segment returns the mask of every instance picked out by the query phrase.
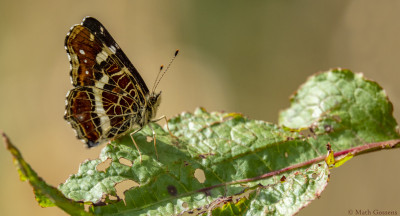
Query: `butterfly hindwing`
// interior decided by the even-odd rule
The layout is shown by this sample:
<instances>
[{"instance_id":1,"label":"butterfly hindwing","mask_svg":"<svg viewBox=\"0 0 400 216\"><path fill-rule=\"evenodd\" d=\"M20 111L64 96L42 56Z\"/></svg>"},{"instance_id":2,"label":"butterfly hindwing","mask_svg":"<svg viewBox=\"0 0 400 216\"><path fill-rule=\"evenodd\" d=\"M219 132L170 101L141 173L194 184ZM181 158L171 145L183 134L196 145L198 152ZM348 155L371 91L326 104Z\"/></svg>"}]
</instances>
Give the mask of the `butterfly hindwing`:
<instances>
[{"instance_id":1,"label":"butterfly hindwing","mask_svg":"<svg viewBox=\"0 0 400 216\"><path fill-rule=\"evenodd\" d=\"M130 110L139 110L135 103L131 108L128 103L132 103L132 99L128 97L121 97L117 95L107 95L107 98L99 98L98 93L98 89L94 87L76 87L70 91L67 97L67 104L65 117L71 124L76 131L79 139L85 140L89 147L97 145L126 131L131 127L131 123L130 118L134 117L134 113ZM108 92L107 94L112 94Z\"/></svg>"}]
</instances>

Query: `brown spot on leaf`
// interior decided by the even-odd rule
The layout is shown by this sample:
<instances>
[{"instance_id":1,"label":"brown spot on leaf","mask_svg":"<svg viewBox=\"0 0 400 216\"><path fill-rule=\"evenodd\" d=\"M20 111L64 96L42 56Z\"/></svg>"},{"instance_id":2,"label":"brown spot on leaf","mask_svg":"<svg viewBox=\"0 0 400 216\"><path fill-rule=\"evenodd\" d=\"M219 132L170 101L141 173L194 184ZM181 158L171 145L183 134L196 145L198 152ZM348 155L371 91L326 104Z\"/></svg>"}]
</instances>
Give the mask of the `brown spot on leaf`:
<instances>
[{"instance_id":1,"label":"brown spot on leaf","mask_svg":"<svg viewBox=\"0 0 400 216\"><path fill-rule=\"evenodd\" d=\"M199 157L200 158L204 159L208 157L209 156L216 155L213 153L207 153L205 154L200 154Z\"/></svg>"},{"instance_id":2,"label":"brown spot on leaf","mask_svg":"<svg viewBox=\"0 0 400 216\"><path fill-rule=\"evenodd\" d=\"M211 196L211 190L207 190L205 191L204 192L206 196Z\"/></svg>"},{"instance_id":3,"label":"brown spot on leaf","mask_svg":"<svg viewBox=\"0 0 400 216\"><path fill-rule=\"evenodd\" d=\"M326 132L328 133L333 132L333 127L330 125L324 125L325 132Z\"/></svg>"},{"instance_id":4,"label":"brown spot on leaf","mask_svg":"<svg viewBox=\"0 0 400 216\"><path fill-rule=\"evenodd\" d=\"M171 185L169 185L168 187L167 185L167 190L170 195L175 196L176 196L178 192L177 193L177 188L175 186Z\"/></svg>"}]
</instances>

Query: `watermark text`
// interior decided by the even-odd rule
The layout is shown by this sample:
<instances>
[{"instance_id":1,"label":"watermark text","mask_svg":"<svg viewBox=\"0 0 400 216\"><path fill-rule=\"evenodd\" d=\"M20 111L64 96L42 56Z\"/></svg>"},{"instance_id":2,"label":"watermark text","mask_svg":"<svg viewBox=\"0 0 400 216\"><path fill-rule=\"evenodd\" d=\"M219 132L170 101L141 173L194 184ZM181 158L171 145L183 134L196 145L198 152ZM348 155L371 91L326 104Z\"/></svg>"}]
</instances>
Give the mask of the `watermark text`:
<instances>
[{"instance_id":1,"label":"watermark text","mask_svg":"<svg viewBox=\"0 0 400 216\"><path fill-rule=\"evenodd\" d=\"M398 215L398 214L397 210L390 210L372 209L349 209L348 211L348 215L360 216L367 215L375 215L379 216L394 215Z\"/></svg>"}]
</instances>

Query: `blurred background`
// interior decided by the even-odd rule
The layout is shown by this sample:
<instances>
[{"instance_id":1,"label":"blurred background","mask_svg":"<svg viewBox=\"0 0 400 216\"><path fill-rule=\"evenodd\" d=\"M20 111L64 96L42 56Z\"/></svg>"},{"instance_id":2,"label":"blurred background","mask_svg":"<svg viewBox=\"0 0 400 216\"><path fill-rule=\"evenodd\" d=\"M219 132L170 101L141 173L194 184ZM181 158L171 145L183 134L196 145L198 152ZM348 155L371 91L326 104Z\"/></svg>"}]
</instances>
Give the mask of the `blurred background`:
<instances>
[{"instance_id":1,"label":"blurred background","mask_svg":"<svg viewBox=\"0 0 400 216\"><path fill-rule=\"evenodd\" d=\"M160 65L168 63L176 49L181 49L180 54L158 87L163 93L163 101L157 114L171 117L183 111L192 111L200 105L211 111L239 112L251 118L277 123L279 111L289 106L289 97L310 75L336 67L348 68L378 82L386 91L393 104L396 120L400 117L400 88L399 83L400 61L400 1L355 0L283 1L186 1L182 0L164 1L118 1L88 0L52 1L48 0L30 1L10 1L0 0L0 129L4 130L19 148L27 161L47 182L55 186L66 180L70 174L77 172L79 163L88 158L93 159L97 157L102 147L88 150L76 139L73 131L63 118L66 92L72 88L69 76L69 62L64 47L64 39L71 26L80 23L85 16L93 16L100 20L113 36L136 67L150 87L155 79ZM347 215L350 209L399 211L400 189L397 183L400 179L400 151L396 150L384 151L357 157L341 167L332 171L329 185L319 198L301 211L299 215ZM67 215L56 207L42 209L37 203L28 182L20 182L9 153L0 146L0 200L0 215Z\"/></svg>"}]
</instances>

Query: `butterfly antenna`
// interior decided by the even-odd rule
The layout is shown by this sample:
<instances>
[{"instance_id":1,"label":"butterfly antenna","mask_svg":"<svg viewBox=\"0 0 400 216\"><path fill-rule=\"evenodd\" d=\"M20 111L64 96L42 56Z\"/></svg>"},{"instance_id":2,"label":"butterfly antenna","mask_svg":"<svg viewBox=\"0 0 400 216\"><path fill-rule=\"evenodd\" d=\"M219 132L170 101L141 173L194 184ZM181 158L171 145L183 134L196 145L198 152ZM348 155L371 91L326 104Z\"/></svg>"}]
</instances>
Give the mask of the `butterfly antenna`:
<instances>
[{"instance_id":1,"label":"butterfly antenna","mask_svg":"<svg viewBox=\"0 0 400 216\"><path fill-rule=\"evenodd\" d=\"M160 72L159 72L155 81L155 84L153 85L153 89L152 91L154 92L160 81L165 74L169 69L172 63L175 59L179 52L179 50L178 48L175 52L174 56L172 58L165 69L164 72L161 73L162 69L164 68L163 65L160 67ZM161 75L161 76L158 75L162 74Z\"/></svg>"},{"instance_id":2,"label":"butterfly antenna","mask_svg":"<svg viewBox=\"0 0 400 216\"><path fill-rule=\"evenodd\" d=\"M153 85L153 87L151 92L154 92L155 90L156 84L160 74L161 74L162 71L164 67L164 65L161 65L158 73Z\"/></svg>"}]
</instances>

